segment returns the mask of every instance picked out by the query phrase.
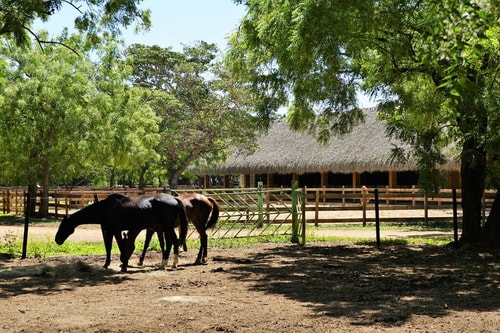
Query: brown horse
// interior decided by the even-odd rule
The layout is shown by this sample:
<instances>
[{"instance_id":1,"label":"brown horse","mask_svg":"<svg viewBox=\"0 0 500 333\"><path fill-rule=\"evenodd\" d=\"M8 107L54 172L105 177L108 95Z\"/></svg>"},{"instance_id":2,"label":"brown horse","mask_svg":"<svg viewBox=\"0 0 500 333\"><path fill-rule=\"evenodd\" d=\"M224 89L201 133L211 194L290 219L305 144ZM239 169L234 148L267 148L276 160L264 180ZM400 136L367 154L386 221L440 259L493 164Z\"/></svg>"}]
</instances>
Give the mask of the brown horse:
<instances>
[{"instance_id":1,"label":"brown horse","mask_svg":"<svg viewBox=\"0 0 500 333\"><path fill-rule=\"evenodd\" d=\"M197 193L181 194L176 198L181 200L185 208L186 212L187 220L192 222L200 236L200 247L195 264L206 264L208 255L207 253L208 241L208 236L206 231L214 227L218 219L220 209L216 200ZM155 231L147 229L146 236L143 250L139 260L139 265L142 265L145 257L146 252L154 232ZM162 234L157 233L161 243ZM185 243L183 248L186 250Z\"/></svg>"}]
</instances>

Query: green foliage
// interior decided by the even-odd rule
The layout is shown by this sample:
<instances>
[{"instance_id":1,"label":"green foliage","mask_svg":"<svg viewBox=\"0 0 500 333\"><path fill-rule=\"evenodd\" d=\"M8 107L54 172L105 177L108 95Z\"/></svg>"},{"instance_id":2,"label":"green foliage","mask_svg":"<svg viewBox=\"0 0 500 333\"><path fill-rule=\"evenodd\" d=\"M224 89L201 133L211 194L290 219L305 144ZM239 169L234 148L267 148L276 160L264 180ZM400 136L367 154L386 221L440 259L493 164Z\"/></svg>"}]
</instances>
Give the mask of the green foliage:
<instances>
[{"instance_id":1,"label":"green foliage","mask_svg":"<svg viewBox=\"0 0 500 333\"><path fill-rule=\"evenodd\" d=\"M151 25L149 10L142 10L137 6L142 0L94 0L90 1L78 0L67 1L63 0L25 1L9 0L0 0L0 36L14 40L16 45L26 47L30 46L30 36L35 37L40 44L46 45L55 42L46 40L46 36L40 36L31 30L31 25L37 18L45 22L51 19L52 15L64 8L73 10L75 26L80 32L85 32L89 41L93 44L100 42L103 30L110 32L114 35L119 35L121 27L127 27L137 22L136 29L146 29Z\"/></svg>"},{"instance_id":2,"label":"green foliage","mask_svg":"<svg viewBox=\"0 0 500 333\"><path fill-rule=\"evenodd\" d=\"M159 165L167 171L171 186L175 188L177 179L190 165L202 165L211 164L225 159L234 147L252 148L256 133L255 122L250 112L249 99L245 89L231 77L227 71L216 60L218 49L212 44L201 42L193 46L186 46L182 52L176 52L156 46L133 45L127 49L128 64L133 70L131 80L135 86L148 89L147 99L150 106L161 120L159 131L161 136L157 150L161 158Z\"/></svg>"},{"instance_id":3,"label":"green foliage","mask_svg":"<svg viewBox=\"0 0 500 333\"><path fill-rule=\"evenodd\" d=\"M26 49L4 44L0 51L5 62L0 69L9 85L0 85L2 108L0 115L0 164L3 170L1 182L22 185L41 183L44 187L53 184L71 184L75 178L97 179L108 173L137 171L144 164L157 159L155 148L158 141L158 119L146 103L144 90L130 87L127 79L131 71L120 59L120 43L111 37L106 42L91 53L99 59L90 61L90 52L77 55L69 49L54 45L43 50L38 48ZM81 49L85 41L79 36L75 35L63 40L66 45ZM45 183L43 179L48 179L50 183Z\"/></svg>"},{"instance_id":4,"label":"green foliage","mask_svg":"<svg viewBox=\"0 0 500 333\"><path fill-rule=\"evenodd\" d=\"M82 144L87 138L88 130L96 125L93 110L88 107L88 97L92 95L89 79L92 68L88 59L80 57L68 49L55 46L48 48L43 52L39 49L26 50L4 43L0 50L2 56L8 63L3 73L10 84L0 87L0 92L3 98L0 126L2 154L0 161L3 171L2 180L17 184L35 184L40 181L49 166L53 175L59 175L65 170L78 170L78 156L85 156L88 152ZM76 37L67 42L77 46L81 41Z\"/></svg>"}]
</instances>

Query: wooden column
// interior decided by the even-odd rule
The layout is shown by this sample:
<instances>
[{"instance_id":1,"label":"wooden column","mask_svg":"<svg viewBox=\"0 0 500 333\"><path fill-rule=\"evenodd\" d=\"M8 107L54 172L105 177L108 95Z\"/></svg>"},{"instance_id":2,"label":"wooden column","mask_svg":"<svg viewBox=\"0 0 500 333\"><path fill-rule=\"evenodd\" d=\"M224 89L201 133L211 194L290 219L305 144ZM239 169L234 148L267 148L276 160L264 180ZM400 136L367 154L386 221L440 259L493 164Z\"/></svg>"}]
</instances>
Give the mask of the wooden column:
<instances>
[{"instance_id":1,"label":"wooden column","mask_svg":"<svg viewBox=\"0 0 500 333\"><path fill-rule=\"evenodd\" d=\"M270 173L268 173L267 176L267 186L268 188L273 187L274 181L274 174Z\"/></svg>"},{"instance_id":2,"label":"wooden column","mask_svg":"<svg viewBox=\"0 0 500 333\"><path fill-rule=\"evenodd\" d=\"M388 173L388 178L389 176L388 183L389 188L393 188L397 187L397 171L391 170Z\"/></svg>"},{"instance_id":3,"label":"wooden column","mask_svg":"<svg viewBox=\"0 0 500 333\"><path fill-rule=\"evenodd\" d=\"M360 173L356 172L353 172L352 175L352 187L355 188L359 188L360 186Z\"/></svg>"},{"instance_id":4,"label":"wooden column","mask_svg":"<svg viewBox=\"0 0 500 333\"><path fill-rule=\"evenodd\" d=\"M240 174L239 179L240 184L240 188L246 188L247 186L247 182L246 175L244 174Z\"/></svg>"},{"instance_id":5,"label":"wooden column","mask_svg":"<svg viewBox=\"0 0 500 333\"><path fill-rule=\"evenodd\" d=\"M321 186L322 188L327 187L328 183L327 185L328 179L328 173L326 172L321 172Z\"/></svg>"},{"instance_id":6,"label":"wooden column","mask_svg":"<svg viewBox=\"0 0 500 333\"><path fill-rule=\"evenodd\" d=\"M223 182L223 187L225 188L232 187L232 184L230 184L230 180L228 175L224 175L222 178Z\"/></svg>"},{"instance_id":7,"label":"wooden column","mask_svg":"<svg viewBox=\"0 0 500 333\"><path fill-rule=\"evenodd\" d=\"M204 180L203 178L204 183L204 187L207 188L211 187L210 186L210 176L208 175L204 175Z\"/></svg>"},{"instance_id":8,"label":"wooden column","mask_svg":"<svg viewBox=\"0 0 500 333\"><path fill-rule=\"evenodd\" d=\"M293 173L292 176L292 182L299 181L299 175L297 173ZM300 184L299 185L300 187Z\"/></svg>"},{"instance_id":9,"label":"wooden column","mask_svg":"<svg viewBox=\"0 0 500 333\"><path fill-rule=\"evenodd\" d=\"M252 188L256 187L255 176L257 175L253 174L250 174L249 176L249 180L248 187Z\"/></svg>"}]
</instances>

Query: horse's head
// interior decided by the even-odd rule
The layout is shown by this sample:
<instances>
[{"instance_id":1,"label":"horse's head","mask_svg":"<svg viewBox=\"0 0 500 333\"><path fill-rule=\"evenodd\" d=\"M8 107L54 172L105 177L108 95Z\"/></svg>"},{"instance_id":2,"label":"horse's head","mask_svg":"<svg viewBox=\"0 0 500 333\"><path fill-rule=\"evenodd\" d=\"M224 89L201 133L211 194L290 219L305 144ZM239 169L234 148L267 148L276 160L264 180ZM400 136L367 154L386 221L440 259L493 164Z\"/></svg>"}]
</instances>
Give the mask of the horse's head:
<instances>
[{"instance_id":1,"label":"horse's head","mask_svg":"<svg viewBox=\"0 0 500 333\"><path fill-rule=\"evenodd\" d=\"M62 245L67 238L74 232L75 228L75 226L70 222L68 217L66 216L65 216L59 226L57 233L56 232L55 240L58 245Z\"/></svg>"}]
</instances>

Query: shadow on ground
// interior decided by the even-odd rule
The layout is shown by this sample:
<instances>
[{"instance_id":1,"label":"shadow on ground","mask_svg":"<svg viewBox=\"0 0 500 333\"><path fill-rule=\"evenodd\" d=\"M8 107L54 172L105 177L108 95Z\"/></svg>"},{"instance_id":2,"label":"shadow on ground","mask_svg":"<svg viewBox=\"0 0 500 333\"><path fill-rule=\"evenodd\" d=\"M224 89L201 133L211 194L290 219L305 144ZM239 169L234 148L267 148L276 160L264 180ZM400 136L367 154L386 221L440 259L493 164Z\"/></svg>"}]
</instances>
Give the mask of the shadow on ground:
<instances>
[{"instance_id":1,"label":"shadow on ground","mask_svg":"<svg viewBox=\"0 0 500 333\"><path fill-rule=\"evenodd\" d=\"M236 264L228 273L238 280L253 281L253 289L270 294L280 295L309 305L314 308L317 314L335 317L350 317L353 325L370 325L377 323L392 325L404 324L414 313L433 317L446 316L451 310L496 311L500 309L500 292L499 253L480 253L448 247L428 246L395 246L379 247L364 245L343 245L321 246L309 245L304 247L294 246L272 248L248 258L240 258L218 257L213 260L232 261Z\"/></svg>"},{"instance_id":2,"label":"shadow on ground","mask_svg":"<svg viewBox=\"0 0 500 333\"><path fill-rule=\"evenodd\" d=\"M16 266L7 268L0 265L0 298L7 298L25 294L49 295L65 291L71 291L81 287L115 284L120 283L130 278L130 275L120 273L111 269L104 269L98 265L88 264L80 260L58 258L52 261L45 259L38 264L24 265ZM7 258L1 258L1 260L7 260Z\"/></svg>"}]
</instances>

